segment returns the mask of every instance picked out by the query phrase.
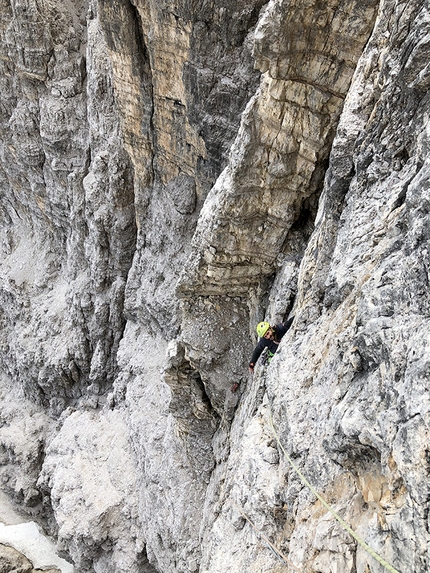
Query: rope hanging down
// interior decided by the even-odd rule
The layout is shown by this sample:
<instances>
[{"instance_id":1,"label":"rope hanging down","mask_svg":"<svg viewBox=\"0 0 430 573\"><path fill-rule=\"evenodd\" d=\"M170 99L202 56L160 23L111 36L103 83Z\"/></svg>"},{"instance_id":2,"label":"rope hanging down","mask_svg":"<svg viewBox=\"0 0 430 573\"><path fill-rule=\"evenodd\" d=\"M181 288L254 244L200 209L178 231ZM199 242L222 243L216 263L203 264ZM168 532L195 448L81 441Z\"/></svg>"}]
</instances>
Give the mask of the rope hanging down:
<instances>
[{"instance_id":1,"label":"rope hanging down","mask_svg":"<svg viewBox=\"0 0 430 573\"><path fill-rule=\"evenodd\" d=\"M331 507L317 492L310 483L300 471L286 452L274 427L273 421L270 409L269 410L269 416L271 428L274 436L285 457L294 470L298 475L302 481L319 500L324 506L335 518L346 531L377 561L387 570L391 573L401 573L387 562L379 555L362 539L351 528Z\"/></svg>"}]
</instances>

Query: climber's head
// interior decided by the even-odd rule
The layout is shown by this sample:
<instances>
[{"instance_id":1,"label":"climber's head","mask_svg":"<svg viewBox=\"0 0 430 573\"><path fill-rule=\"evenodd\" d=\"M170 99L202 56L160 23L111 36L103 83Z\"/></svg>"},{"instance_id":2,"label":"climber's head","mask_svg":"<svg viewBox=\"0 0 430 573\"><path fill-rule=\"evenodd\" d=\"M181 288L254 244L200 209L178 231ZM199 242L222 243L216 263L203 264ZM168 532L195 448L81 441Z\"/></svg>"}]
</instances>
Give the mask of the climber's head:
<instances>
[{"instance_id":1,"label":"climber's head","mask_svg":"<svg viewBox=\"0 0 430 573\"><path fill-rule=\"evenodd\" d=\"M256 328L257 334L260 338L263 337L267 337L265 336L270 330L271 332L270 324L267 322L263 321L258 324Z\"/></svg>"}]
</instances>

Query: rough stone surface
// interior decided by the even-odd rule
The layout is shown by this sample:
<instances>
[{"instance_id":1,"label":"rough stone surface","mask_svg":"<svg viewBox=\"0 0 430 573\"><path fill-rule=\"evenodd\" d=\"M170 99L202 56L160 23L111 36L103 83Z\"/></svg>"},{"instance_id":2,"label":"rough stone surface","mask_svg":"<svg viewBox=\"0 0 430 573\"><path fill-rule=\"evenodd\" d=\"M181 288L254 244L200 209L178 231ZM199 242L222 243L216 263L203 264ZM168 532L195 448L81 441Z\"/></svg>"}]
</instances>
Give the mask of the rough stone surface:
<instances>
[{"instance_id":1,"label":"rough stone surface","mask_svg":"<svg viewBox=\"0 0 430 573\"><path fill-rule=\"evenodd\" d=\"M430 14L428 3L417 0L260 0L244 1L115 0L109 1L3 0L0 11L0 489L55 540L60 554L72 560L78 573L189 573L293 571L284 558L304 573L381 573L386 569L346 532L301 480L287 456L358 535L399 572L426 573L430 568L429 480L430 468L429 330ZM279 321L291 315L296 319L270 364L258 364L253 378L247 369L258 320ZM33 571L31 563L17 556L16 570ZM6 547L0 558L0 567L14 550ZM234 382L241 383L237 394L229 389Z\"/></svg>"},{"instance_id":2,"label":"rough stone surface","mask_svg":"<svg viewBox=\"0 0 430 573\"><path fill-rule=\"evenodd\" d=\"M42 571L41 569L35 569L30 561L22 554L12 547L0 544L0 573L38 573ZM59 569L54 569L42 569L47 573L61 573Z\"/></svg>"}]
</instances>

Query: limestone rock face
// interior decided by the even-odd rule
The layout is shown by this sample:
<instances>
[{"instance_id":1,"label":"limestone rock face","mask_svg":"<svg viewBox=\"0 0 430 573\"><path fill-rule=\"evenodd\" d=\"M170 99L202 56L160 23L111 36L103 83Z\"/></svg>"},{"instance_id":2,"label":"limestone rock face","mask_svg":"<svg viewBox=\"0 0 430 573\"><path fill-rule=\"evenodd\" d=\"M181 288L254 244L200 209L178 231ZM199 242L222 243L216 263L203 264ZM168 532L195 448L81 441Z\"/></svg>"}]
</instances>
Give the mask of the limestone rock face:
<instances>
[{"instance_id":1,"label":"limestone rock face","mask_svg":"<svg viewBox=\"0 0 430 573\"><path fill-rule=\"evenodd\" d=\"M0 545L0 571L3 573L9 573L12 571L15 573L37 573L41 571L40 569L35 569L30 561L22 554L12 547L4 545ZM47 573L61 573L59 569L43 569Z\"/></svg>"},{"instance_id":2,"label":"limestone rock face","mask_svg":"<svg viewBox=\"0 0 430 573\"><path fill-rule=\"evenodd\" d=\"M272 0L268 1L86 0L75 2L13 0L0 2L0 250L0 489L56 541L61 555L74 563L77 573L200 573L277 571L379 573L387 569L331 515L316 491L367 545L400 573L429 571L430 298L429 294L430 58L430 8L418 0ZM259 362L252 377L247 372L258 320L276 321L296 317L270 364ZM18 570L32 571L32 564L7 547L0 557Z\"/></svg>"}]
</instances>

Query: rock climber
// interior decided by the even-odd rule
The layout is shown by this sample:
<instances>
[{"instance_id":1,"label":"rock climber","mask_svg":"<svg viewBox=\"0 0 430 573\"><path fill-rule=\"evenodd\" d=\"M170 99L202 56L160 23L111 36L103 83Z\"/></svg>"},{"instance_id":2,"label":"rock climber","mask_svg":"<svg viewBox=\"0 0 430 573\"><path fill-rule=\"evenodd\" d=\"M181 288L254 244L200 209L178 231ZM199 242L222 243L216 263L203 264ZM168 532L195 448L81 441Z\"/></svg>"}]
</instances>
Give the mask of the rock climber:
<instances>
[{"instance_id":1,"label":"rock climber","mask_svg":"<svg viewBox=\"0 0 430 573\"><path fill-rule=\"evenodd\" d=\"M256 328L257 333L260 339L255 348L249 364L249 369L252 374L254 371L255 364L265 348L267 347L270 358L277 351L280 341L289 329L295 317L291 317L285 322L272 326L267 322L264 321L259 323Z\"/></svg>"},{"instance_id":2,"label":"rock climber","mask_svg":"<svg viewBox=\"0 0 430 573\"><path fill-rule=\"evenodd\" d=\"M263 351L267 346L271 358L276 351L282 338L289 329L294 319L294 315L285 322L272 326L267 322L264 321L259 323L256 328L257 333L260 339L255 348L249 364L249 370L253 374L255 365ZM231 388L231 392L236 392L239 386L239 383L234 383Z\"/></svg>"}]
</instances>

